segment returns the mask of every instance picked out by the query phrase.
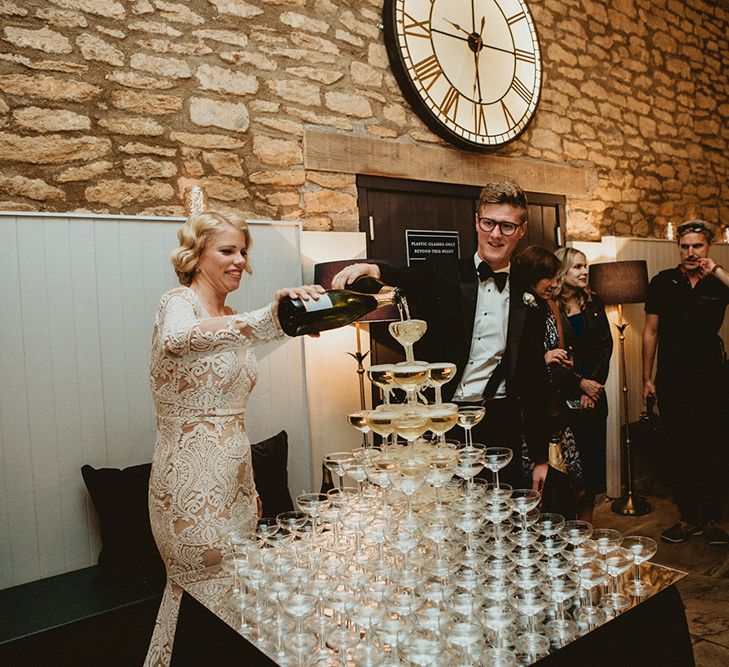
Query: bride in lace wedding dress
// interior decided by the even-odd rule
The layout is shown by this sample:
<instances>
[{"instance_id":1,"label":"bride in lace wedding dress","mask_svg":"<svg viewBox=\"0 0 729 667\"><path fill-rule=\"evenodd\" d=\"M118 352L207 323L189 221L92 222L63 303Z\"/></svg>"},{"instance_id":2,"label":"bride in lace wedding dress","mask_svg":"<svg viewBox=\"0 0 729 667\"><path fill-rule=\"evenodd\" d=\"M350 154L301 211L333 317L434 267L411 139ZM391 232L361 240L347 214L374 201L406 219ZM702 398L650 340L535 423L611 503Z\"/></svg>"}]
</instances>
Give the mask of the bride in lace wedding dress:
<instances>
[{"instance_id":1,"label":"bride in lace wedding dress","mask_svg":"<svg viewBox=\"0 0 729 667\"><path fill-rule=\"evenodd\" d=\"M149 503L152 531L169 576L221 563L227 531L235 528L253 531L258 513L249 442L244 419L246 403L256 381L257 367L251 347L283 337L277 318L278 301L285 296L316 299L323 289L315 285L278 291L272 304L249 313L237 314L225 304L226 295L238 288L244 271L251 272L246 259L251 237L246 222L239 214L207 212L190 218L177 234L181 245L173 254L173 264L182 286L163 295L154 324L150 371L157 421L157 435L149 489ZM182 590L168 579L144 665L167 665L170 661Z\"/></svg>"}]
</instances>

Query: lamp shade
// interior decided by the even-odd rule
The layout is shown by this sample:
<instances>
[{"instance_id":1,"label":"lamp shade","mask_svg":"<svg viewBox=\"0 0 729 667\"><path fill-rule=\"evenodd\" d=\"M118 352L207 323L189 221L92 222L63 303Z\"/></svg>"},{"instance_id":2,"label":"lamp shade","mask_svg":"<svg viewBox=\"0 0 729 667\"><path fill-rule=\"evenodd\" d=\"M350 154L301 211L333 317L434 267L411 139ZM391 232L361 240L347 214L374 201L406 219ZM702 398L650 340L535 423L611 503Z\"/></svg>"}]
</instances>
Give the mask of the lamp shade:
<instances>
[{"instance_id":1,"label":"lamp shade","mask_svg":"<svg viewBox=\"0 0 729 667\"><path fill-rule=\"evenodd\" d=\"M314 265L314 282L320 285L326 289L331 289L332 280L337 273L346 267L358 263L364 263L375 264L379 266L387 265L391 267L392 263L386 260L371 259L367 258L365 259L359 259L341 260L318 263ZM394 306L384 306L366 314L357 320L359 322L372 322L377 321L386 322L399 320L400 318L397 308Z\"/></svg>"},{"instance_id":2,"label":"lamp shade","mask_svg":"<svg viewBox=\"0 0 729 667\"><path fill-rule=\"evenodd\" d=\"M602 300L607 305L641 303L645 301L647 295L648 283L647 265L645 260L629 260L604 263L591 264L589 271L589 279L590 287Z\"/></svg>"}]
</instances>

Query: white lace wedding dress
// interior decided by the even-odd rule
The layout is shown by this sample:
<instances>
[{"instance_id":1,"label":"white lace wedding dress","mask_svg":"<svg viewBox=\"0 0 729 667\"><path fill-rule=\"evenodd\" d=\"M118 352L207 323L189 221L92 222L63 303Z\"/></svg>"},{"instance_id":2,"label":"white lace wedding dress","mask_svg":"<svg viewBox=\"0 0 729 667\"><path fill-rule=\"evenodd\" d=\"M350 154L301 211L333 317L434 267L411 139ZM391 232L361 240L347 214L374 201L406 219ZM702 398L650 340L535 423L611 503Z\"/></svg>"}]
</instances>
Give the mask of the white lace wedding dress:
<instances>
[{"instance_id":1,"label":"white lace wedding dress","mask_svg":"<svg viewBox=\"0 0 729 667\"><path fill-rule=\"evenodd\" d=\"M227 531L233 528L254 529L257 512L250 448L244 421L245 405L256 381L257 367L251 347L280 337L270 306L248 313L210 319L193 289L183 287L168 292L162 298L154 325L150 370L157 420L157 435L149 489L150 520L155 540L166 566L168 576L221 563ZM170 661L182 590L168 579L158 614L145 665L167 665Z\"/></svg>"}]
</instances>

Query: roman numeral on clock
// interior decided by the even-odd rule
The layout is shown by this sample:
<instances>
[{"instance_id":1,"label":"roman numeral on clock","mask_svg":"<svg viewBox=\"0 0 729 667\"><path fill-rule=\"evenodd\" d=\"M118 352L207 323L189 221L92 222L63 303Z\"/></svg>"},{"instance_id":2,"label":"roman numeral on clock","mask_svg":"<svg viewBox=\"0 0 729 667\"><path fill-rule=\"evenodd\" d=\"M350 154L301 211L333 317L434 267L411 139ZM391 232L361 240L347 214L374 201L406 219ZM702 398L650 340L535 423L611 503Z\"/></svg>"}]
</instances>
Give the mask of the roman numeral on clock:
<instances>
[{"instance_id":1,"label":"roman numeral on clock","mask_svg":"<svg viewBox=\"0 0 729 667\"><path fill-rule=\"evenodd\" d=\"M508 108L502 99L500 102L508 127L512 127L516 125L516 123Z\"/></svg>"},{"instance_id":2,"label":"roman numeral on clock","mask_svg":"<svg viewBox=\"0 0 729 667\"><path fill-rule=\"evenodd\" d=\"M524 12L520 12L506 19L508 24L512 25L516 23L525 18L525 16Z\"/></svg>"},{"instance_id":3,"label":"roman numeral on clock","mask_svg":"<svg viewBox=\"0 0 729 667\"><path fill-rule=\"evenodd\" d=\"M488 134L484 108L483 105L474 102L474 106L475 130L476 134Z\"/></svg>"},{"instance_id":4,"label":"roman numeral on clock","mask_svg":"<svg viewBox=\"0 0 729 667\"><path fill-rule=\"evenodd\" d=\"M448 117L455 119L458 109L460 94L454 86L451 86L443 98L440 108L443 114Z\"/></svg>"},{"instance_id":5,"label":"roman numeral on clock","mask_svg":"<svg viewBox=\"0 0 729 667\"><path fill-rule=\"evenodd\" d=\"M406 12L404 12L403 27L404 35L408 36L424 38L430 38L431 34L430 29L430 20L426 19L422 21L418 21ZM405 21L409 19L409 23Z\"/></svg>"},{"instance_id":6,"label":"roman numeral on clock","mask_svg":"<svg viewBox=\"0 0 729 667\"><path fill-rule=\"evenodd\" d=\"M426 91L429 90L442 74L442 70L436 56L434 54L413 65L413 70L416 77L424 87Z\"/></svg>"},{"instance_id":7,"label":"roman numeral on clock","mask_svg":"<svg viewBox=\"0 0 729 667\"><path fill-rule=\"evenodd\" d=\"M533 64L537 61L534 53L525 51L516 48L515 53L516 60L525 62Z\"/></svg>"},{"instance_id":8,"label":"roman numeral on clock","mask_svg":"<svg viewBox=\"0 0 729 667\"><path fill-rule=\"evenodd\" d=\"M512 87L515 91L523 100L529 104L532 99L532 91L527 88L516 76L512 82Z\"/></svg>"}]
</instances>

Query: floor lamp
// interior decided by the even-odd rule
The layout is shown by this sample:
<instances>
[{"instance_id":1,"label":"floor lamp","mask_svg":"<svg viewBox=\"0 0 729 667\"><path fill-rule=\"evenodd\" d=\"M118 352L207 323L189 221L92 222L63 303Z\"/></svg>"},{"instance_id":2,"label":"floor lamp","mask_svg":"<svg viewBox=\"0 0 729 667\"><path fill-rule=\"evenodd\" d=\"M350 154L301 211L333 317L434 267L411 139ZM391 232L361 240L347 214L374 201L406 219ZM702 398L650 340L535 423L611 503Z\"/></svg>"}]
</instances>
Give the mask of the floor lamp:
<instances>
[{"instance_id":1,"label":"floor lamp","mask_svg":"<svg viewBox=\"0 0 729 667\"><path fill-rule=\"evenodd\" d=\"M362 323L395 321L400 319L396 306L384 306L364 315L355 322L357 347L356 352L347 353L354 358L357 363L360 397L360 409L366 409L364 374L365 370L363 363L371 351L362 352L361 343L361 327ZM333 277L344 268L353 264L363 262L380 265L391 265L387 260L367 259L358 259L342 260L318 263L314 267L314 283L320 285L326 289L330 289ZM363 439L366 446L366 434L363 432Z\"/></svg>"},{"instance_id":2,"label":"floor lamp","mask_svg":"<svg viewBox=\"0 0 729 667\"><path fill-rule=\"evenodd\" d=\"M612 502L611 508L613 512L624 515L639 516L649 513L651 509L649 503L635 494L628 407L628 394L625 352L625 330L629 324L623 320L622 304L641 303L645 301L648 285L647 266L645 260L631 260L594 264L590 266L590 287L603 301L606 305L617 305L619 322L615 324L619 334L620 356L622 380L625 444L625 456L627 475L626 494Z\"/></svg>"}]
</instances>

